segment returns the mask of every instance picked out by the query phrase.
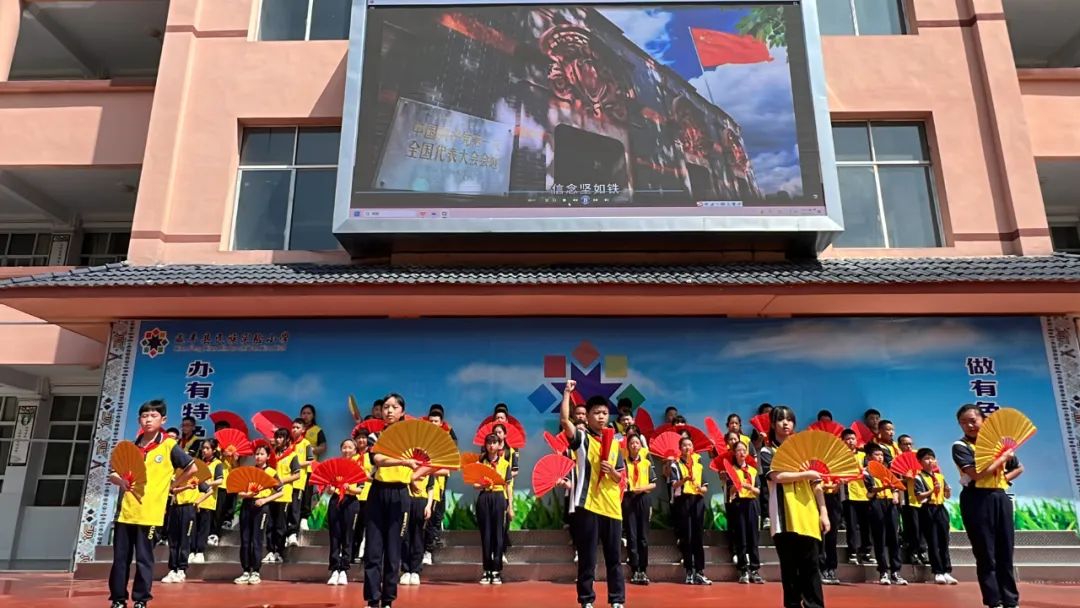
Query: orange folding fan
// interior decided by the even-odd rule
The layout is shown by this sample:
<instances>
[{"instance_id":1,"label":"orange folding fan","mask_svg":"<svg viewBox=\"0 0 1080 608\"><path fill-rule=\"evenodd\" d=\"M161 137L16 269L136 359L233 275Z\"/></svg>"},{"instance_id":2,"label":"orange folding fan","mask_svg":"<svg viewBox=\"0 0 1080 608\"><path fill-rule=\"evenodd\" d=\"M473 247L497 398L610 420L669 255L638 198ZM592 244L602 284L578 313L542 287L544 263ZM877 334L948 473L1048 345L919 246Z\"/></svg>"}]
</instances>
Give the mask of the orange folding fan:
<instances>
[{"instance_id":1,"label":"orange folding fan","mask_svg":"<svg viewBox=\"0 0 1080 608\"><path fill-rule=\"evenodd\" d=\"M1015 450L1031 438L1037 430L1034 424L1023 414L1018 410L1011 408L1002 408L989 415L979 431L975 446L975 463L977 472L982 472L995 460L1008 450Z\"/></svg>"},{"instance_id":2,"label":"orange folding fan","mask_svg":"<svg viewBox=\"0 0 1080 608\"><path fill-rule=\"evenodd\" d=\"M257 493L263 490L276 487L277 483L276 479L263 470L253 466L244 466L233 469L230 473L226 485L226 491L230 493L237 493L244 492Z\"/></svg>"},{"instance_id":3,"label":"orange folding fan","mask_svg":"<svg viewBox=\"0 0 1080 608\"><path fill-rule=\"evenodd\" d=\"M884 487L889 487L900 490L905 490L907 486L897 477L881 462L872 460L867 463L866 469L872 477L882 482Z\"/></svg>"},{"instance_id":4,"label":"orange folding fan","mask_svg":"<svg viewBox=\"0 0 1080 608\"><path fill-rule=\"evenodd\" d=\"M350 458L337 457L332 459L316 463L313 467L310 482L321 492L329 488L338 496L339 502L343 500L348 486L361 483L367 480L367 476L360 463Z\"/></svg>"},{"instance_id":5,"label":"orange folding fan","mask_svg":"<svg viewBox=\"0 0 1080 608\"><path fill-rule=\"evenodd\" d=\"M383 454L395 459L415 459L423 464L439 469L458 469L461 465L461 458L457 446L448 433L439 427L424 421L414 419L397 422L387 426L372 449L374 453Z\"/></svg>"},{"instance_id":6,"label":"orange folding fan","mask_svg":"<svg viewBox=\"0 0 1080 608\"><path fill-rule=\"evenodd\" d=\"M110 461L110 465L113 471L128 483L131 492L140 502L145 494L145 488L147 481L147 473L143 451L131 441L120 441L113 450Z\"/></svg>"},{"instance_id":7,"label":"orange folding fan","mask_svg":"<svg viewBox=\"0 0 1080 608\"><path fill-rule=\"evenodd\" d=\"M237 414L231 411L219 410L221 411L212 412L209 416L212 422L216 424L220 422L224 422L228 424L228 428L238 431L244 435L245 437L249 435L249 431L248 426L244 419Z\"/></svg>"},{"instance_id":8,"label":"orange folding fan","mask_svg":"<svg viewBox=\"0 0 1080 608\"><path fill-rule=\"evenodd\" d=\"M565 433L560 432L554 435L544 430L544 438L549 447L557 454L563 454L569 447L569 441L566 437Z\"/></svg>"},{"instance_id":9,"label":"orange folding fan","mask_svg":"<svg viewBox=\"0 0 1080 608\"><path fill-rule=\"evenodd\" d=\"M503 424L505 431L505 438L506 444L515 449L519 449L525 446L526 441L524 434L519 427L509 424ZM473 440L473 444L482 447L488 434L492 434L495 426L502 423L492 421L479 426Z\"/></svg>"},{"instance_id":10,"label":"orange folding fan","mask_svg":"<svg viewBox=\"0 0 1080 608\"><path fill-rule=\"evenodd\" d=\"M649 441L649 452L660 459L673 459L678 457L680 453L679 445L682 437L677 433L668 431L661 433Z\"/></svg>"},{"instance_id":11,"label":"orange folding fan","mask_svg":"<svg viewBox=\"0 0 1080 608\"><path fill-rule=\"evenodd\" d=\"M899 455L893 459L890 468L891 472L900 477L914 478L922 469L921 464L917 457L915 452L907 452Z\"/></svg>"},{"instance_id":12,"label":"orange folding fan","mask_svg":"<svg viewBox=\"0 0 1080 608\"><path fill-rule=\"evenodd\" d=\"M557 482L565 477L572 469L574 465L572 460L560 454L549 454L540 458L532 470L532 486L533 492L538 499L554 488Z\"/></svg>"},{"instance_id":13,"label":"orange folding fan","mask_svg":"<svg viewBox=\"0 0 1080 608\"><path fill-rule=\"evenodd\" d=\"M488 464L479 462L475 462L463 466L461 470L465 483L471 485L479 484L485 487L505 484L505 479L498 472L495 468Z\"/></svg>"},{"instance_id":14,"label":"orange folding fan","mask_svg":"<svg viewBox=\"0 0 1080 608\"><path fill-rule=\"evenodd\" d=\"M215 433L215 437L219 443L222 453L229 456L240 457L249 456L253 454L253 446L245 434L238 430L233 428L226 428Z\"/></svg>"},{"instance_id":15,"label":"orange folding fan","mask_svg":"<svg viewBox=\"0 0 1080 608\"><path fill-rule=\"evenodd\" d=\"M462 467L468 464L474 463L479 461L480 455L474 452L462 452L461 455L460 462Z\"/></svg>"},{"instance_id":16,"label":"orange folding fan","mask_svg":"<svg viewBox=\"0 0 1080 608\"><path fill-rule=\"evenodd\" d=\"M825 421L818 421L808 426L808 429L813 430L818 430L830 433L838 437L840 437L844 429L843 425L831 420Z\"/></svg>"},{"instance_id":17,"label":"orange folding fan","mask_svg":"<svg viewBox=\"0 0 1080 608\"><path fill-rule=\"evenodd\" d=\"M292 418L282 412L273 410L264 410L255 414L252 418L252 422L258 432L267 439L272 440L277 429L280 428L290 429L292 424Z\"/></svg>"},{"instance_id":18,"label":"orange folding fan","mask_svg":"<svg viewBox=\"0 0 1080 608\"><path fill-rule=\"evenodd\" d=\"M822 476L830 481L844 481L857 479L861 474L849 448L833 434L822 431L814 430L806 430L789 437L777 449L773 457L771 470L781 472L798 472L810 470L818 471Z\"/></svg>"},{"instance_id":19,"label":"orange folding fan","mask_svg":"<svg viewBox=\"0 0 1080 608\"><path fill-rule=\"evenodd\" d=\"M198 458L194 460L196 467L196 471L192 478L195 483L191 485L196 485L200 483L204 483L210 481L213 476L213 474L206 462Z\"/></svg>"}]
</instances>

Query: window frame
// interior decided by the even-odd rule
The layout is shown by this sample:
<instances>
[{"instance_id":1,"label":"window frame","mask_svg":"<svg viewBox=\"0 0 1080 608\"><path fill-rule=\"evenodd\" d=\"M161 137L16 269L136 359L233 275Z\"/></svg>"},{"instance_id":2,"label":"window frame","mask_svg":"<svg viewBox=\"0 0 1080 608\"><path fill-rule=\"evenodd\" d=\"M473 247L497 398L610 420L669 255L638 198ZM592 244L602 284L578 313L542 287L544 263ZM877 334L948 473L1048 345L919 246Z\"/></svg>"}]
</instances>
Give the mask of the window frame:
<instances>
[{"instance_id":1,"label":"window frame","mask_svg":"<svg viewBox=\"0 0 1080 608\"><path fill-rule=\"evenodd\" d=\"M258 5L258 11L257 24L255 36L255 41L262 42L308 42L312 41L310 37L311 33L312 21L315 0L301 0L307 2L307 10L305 20L304 37L300 39L265 40L262 38L263 16L263 6L266 0L259 0ZM347 36L339 40L349 40Z\"/></svg>"},{"instance_id":2,"label":"window frame","mask_svg":"<svg viewBox=\"0 0 1080 608\"><path fill-rule=\"evenodd\" d=\"M934 170L933 153L930 143L929 130L926 122L917 120L839 120L831 123L832 128L844 125L860 125L865 127L870 153L870 160L836 160L836 167L869 167L873 171L877 204L884 244L880 247L833 245L837 249L904 249L913 247L894 246L890 242L879 168L892 166L909 167L921 167L929 170L928 182L931 201L931 218L937 244L931 248L939 248L947 246L936 174ZM873 131L874 125L895 126L914 126L920 128L921 142L925 151L925 159L920 161L902 160L878 160ZM841 206L843 201L841 192ZM920 249L925 247L914 247Z\"/></svg>"},{"instance_id":3,"label":"window frame","mask_svg":"<svg viewBox=\"0 0 1080 608\"><path fill-rule=\"evenodd\" d=\"M0 447L0 453L3 457L3 467L0 471L0 491L2 491L7 469L10 465L9 462L11 445L13 442L13 437L4 438L0 438L0 446L6 443L8 451L5 455ZM13 395L0 395L0 413L8 407L10 401L10 407L17 408L18 397ZM14 428L17 421L14 416L12 420L2 420L2 416L0 416L0 428L12 428L11 435L13 436Z\"/></svg>"},{"instance_id":4,"label":"window frame","mask_svg":"<svg viewBox=\"0 0 1080 608\"><path fill-rule=\"evenodd\" d=\"M908 0L890 0L898 6L899 15L900 31L896 33L888 34L861 34L860 29L858 15L856 5L859 0L847 0L850 8L851 20L853 27L853 36L900 35L908 35L912 33L911 28L907 19L908 7ZM838 36L844 34L823 34L821 35Z\"/></svg>"},{"instance_id":5,"label":"window frame","mask_svg":"<svg viewBox=\"0 0 1080 608\"><path fill-rule=\"evenodd\" d=\"M284 230L283 248L268 251L330 251L331 250L311 250L291 249L292 220L294 211L296 178L298 170L307 170L311 169L322 170L332 169L337 171L339 164L297 164L297 154L300 137L300 130L306 128L336 128L340 139L340 125L294 125L290 126L253 124L242 126L240 134L240 150L236 178L236 186L233 199L231 227L229 238L229 251L267 251L258 249L240 250L236 249L236 234L243 175L245 171L255 172L268 171L289 171L289 189ZM290 164L271 164L244 165L242 158L244 131L248 129L292 129L294 133ZM331 222L331 232L333 227Z\"/></svg>"},{"instance_id":6,"label":"window frame","mask_svg":"<svg viewBox=\"0 0 1080 608\"><path fill-rule=\"evenodd\" d=\"M47 436L33 441L45 445L37 475L33 482L33 497L31 506L46 508L76 508L78 504L73 506L64 504L71 481L76 481L81 484L80 501L86 490L86 479L89 468L93 439L93 429L100 404L100 394L58 394L52 396L48 423L50 434L54 425L74 426L74 431L72 439L54 439ZM49 446L55 444L65 444L70 446L65 474L46 474L44 470ZM61 496L61 504L39 504L38 499L40 481L64 481ZM66 420L62 421L53 419L55 399L59 398L79 398L79 403L74 420ZM87 455L86 469L79 472L71 472L76 447L81 444L85 444L88 450ZM94 416L89 419L82 419L82 411L88 401L93 403ZM90 427L90 436L83 440L79 440L79 429L82 425Z\"/></svg>"},{"instance_id":7,"label":"window frame","mask_svg":"<svg viewBox=\"0 0 1080 608\"><path fill-rule=\"evenodd\" d=\"M0 267L42 267L49 266L53 233L47 230L4 230L0 231L0 236L7 237L0 248ZM44 254L33 253L29 254L9 254L11 238L16 235L25 235L27 234L35 236L33 251L37 251L39 243L42 238L46 239L48 246ZM18 262L15 264L6 264L10 261ZM43 263L38 264L32 263L39 260Z\"/></svg>"},{"instance_id":8,"label":"window frame","mask_svg":"<svg viewBox=\"0 0 1080 608\"><path fill-rule=\"evenodd\" d=\"M83 248L86 243L86 237L90 235L98 235L102 234L107 235L107 250L111 245L116 235L127 235L130 249L130 242L131 228L124 229L110 229L84 230L78 253L77 252L76 266L83 267L95 266L122 262L127 259L127 253L121 254L93 254L83 253ZM106 261L95 261L95 257Z\"/></svg>"}]
</instances>

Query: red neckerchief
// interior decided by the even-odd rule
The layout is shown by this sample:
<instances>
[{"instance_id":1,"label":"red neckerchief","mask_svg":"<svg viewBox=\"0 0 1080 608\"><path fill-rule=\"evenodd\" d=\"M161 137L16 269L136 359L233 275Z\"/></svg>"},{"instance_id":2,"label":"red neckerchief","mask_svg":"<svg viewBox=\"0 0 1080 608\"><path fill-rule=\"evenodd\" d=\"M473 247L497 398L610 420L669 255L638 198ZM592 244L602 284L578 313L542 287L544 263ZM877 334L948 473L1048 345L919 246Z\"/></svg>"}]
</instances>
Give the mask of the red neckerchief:
<instances>
[{"instance_id":1,"label":"red neckerchief","mask_svg":"<svg viewBox=\"0 0 1080 608\"><path fill-rule=\"evenodd\" d=\"M140 446L140 442L144 434L140 433L136 439L136 446L140 447L144 457L151 451L160 445L163 441L163 433L159 431L153 440L144 446Z\"/></svg>"},{"instance_id":2,"label":"red neckerchief","mask_svg":"<svg viewBox=\"0 0 1080 608\"><path fill-rule=\"evenodd\" d=\"M185 440L182 435L179 441L180 445L181 445L182 449L187 450L190 445L196 440L197 440L197 436L193 433L190 439Z\"/></svg>"},{"instance_id":3,"label":"red neckerchief","mask_svg":"<svg viewBox=\"0 0 1080 608\"><path fill-rule=\"evenodd\" d=\"M295 442L291 442L289 446L283 451L281 455L282 457L286 457L293 453L294 449L295 451L296 444Z\"/></svg>"},{"instance_id":4,"label":"red neckerchief","mask_svg":"<svg viewBox=\"0 0 1080 608\"><path fill-rule=\"evenodd\" d=\"M631 474L633 486L637 488L639 475L637 465L640 461L640 457L636 460L631 459L630 462L632 466L630 467L632 472Z\"/></svg>"}]
</instances>

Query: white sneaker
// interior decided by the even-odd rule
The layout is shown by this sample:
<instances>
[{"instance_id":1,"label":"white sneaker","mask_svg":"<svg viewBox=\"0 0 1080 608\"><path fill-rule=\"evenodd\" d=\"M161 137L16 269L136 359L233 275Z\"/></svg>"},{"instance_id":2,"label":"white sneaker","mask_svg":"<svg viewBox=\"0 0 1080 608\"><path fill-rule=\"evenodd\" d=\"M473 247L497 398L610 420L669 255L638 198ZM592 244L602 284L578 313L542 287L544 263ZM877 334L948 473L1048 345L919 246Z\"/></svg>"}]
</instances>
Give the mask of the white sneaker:
<instances>
[{"instance_id":1,"label":"white sneaker","mask_svg":"<svg viewBox=\"0 0 1080 608\"><path fill-rule=\"evenodd\" d=\"M160 582L164 584L171 584L177 582L177 571L171 571L163 577Z\"/></svg>"},{"instance_id":2,"label":"white sneaker","mask_svg":"<svg viewBox=\"0 0 1080 608\"><path fill-rule=\"evenodd\" d=\"M349 581L348 580L348 573L344 571L339 571L338 585L343 586L348 585Z\"/></svg>"},{"instance_id":3,"label":"white sneaker","mask_svg":"<svg viewBox=\"0 0 1080 608\"><path fill-rule=\"evenodd\" d=\"M251 577L250 573L245 572L238 578L234 579L234 583L238 585L246 585L250 583L250 577Z\"/></svg>"},{"instance_id":4,"label":"white sneaker","mask_svg":"<svg viewBox=\"0 0 1080 608\"><path fill-rule=\"evenodd\" d=\"M216 535L210 535L207 540L207 545L214 547L219 546L220 538Z\"/></svg>"},{"instance_id":5,"label":"white sneaker","mask_svg":"<svg viewBox=\"0 0 1080 608\"><path fill-rule=\"evenodd\" d=\"M199 553L195 553L190 557L189 563L195 564L196 563L205 563L205 559L203 554Z\"/></svg>"},{"instance_id":6,"label":"white sneaker","mask_svg":"<svg viewBox=\"0 0 1080 608\"><path fill-rule=\"evenodd\" d=\"M251 573L250 578L248 584L251 585L257 585L261 584L261 578L260 573Z\"/></svg>"},{"instance_id":7,"label":"white sneaker","mask_svg":"<svg viewBox=\"0 0 1080 608\"><path fill-rule=\"evenodd\" d=\"M302 518L300 524L300 529L303 531L310 531L309 524L308 526L307 518Z\"/></svg>"},{"instance_id":8,"label":"white sneaker","mask_svg":"<svg viewBox=\"0 0 1080 608\"><path fill-rule=\"evenodd\" d=\"M366 542L366 538L362 540L359 548L358 555L360 560L362 561L364 554Z\"/></svg>"},{"instance_id":9,"label":"white sneaker","mask_svg":"<svg viewBox=\"0 0 1080 608\"><path fill-rule=\"evenodd\" d=\"M186 580L186 573L183 571L177 571L176 576L174 582L177 583L184 583Z\"/></svg>"},{"instance_id":10,"label":"white sneaker","mask_svg":"<svg viewBox=\"0 0 1080 608\"><path fill-rule=\"evenodd\" d=\"M935 584L942 585L948 585L948 581L945 579L945 574L938 574L934 576L934 580Z\"/></svg>"},{"instance_id":11,"label":"white sneaker","mask_svg":"<svg viewBox=\"0 0 1080 608\"><path fill-rule=\"evenodd\" d=\"M958 584L958 580L954 578L951 574L952 573L945 573L944 576L946 580L949 585L956 585Z\"/></svg>"},{"instance_id":12,"label":"white sneaker","mask_svg":"<svg viewBox=\"0 0 1080 608\"><path fill-rule=\"evenodd\" d=\"M430 552L426 552L423 554L422 563L424 565L432 565L432 555Z\"/></svg>"},{"instance_id":13,"label":"white sneaker","mask_svg":"<svg viewBox=\"0 0 1080 608\"><path fill-rule=\"evenodd\" d=\"M299 545L298 539L296 535L292 533L288 538L286 542L287 546L292 547L298 547Z\"/></svg>"},{"instance_id":14,"label":"white sneaker","mask_svg":"<svg viewBox=\"0 0 1080 608\"><path fill-rule=\"evenodd\" d=\"M327 582L327 586L328 585L334 586L339 585L339 576L340 572L334 571L331 575Z\"/></svg>"},{"instance_id":15,"label":"white sneaker","mask_svg":"<svg viewBox=\"0 0 1080 608\"><path fill-rule=\"evenodd\" d=\"M415 573L411 573L411 579L410 584L416 586L420 585L420 578L419 574L414 572Z\"/></svg>"},{"instance_id":16,"label":"white sneaker","mask_svg":"<svg viewBox=\"0 0 1080 608\"><path fill-rule=\"evenodd\" d=\"M275 553L275 562L278 563L284 563L284 559L281 553Z\"/></svg>"},{"instance_id":17,"label":"white sneaker","mask_svg":"<svg viewBox=\"0 0 1080 608\"><path fill-rule=\"evenodd\" d=\"M399 585L406 585L406 586L411 584L411 574L407 572L402 574L399 580Z\"/></svg>"},{"instance_id":18,"label":"white sneaker","mask_svg":"<svg viewBox=\"0 0 1080 608\"><path fill-rule=\"evenodd\" d=\"M891 585L892 583L888 574L884 573L885 574L882 574L879 580L879 584L884 585Z\"/></svg>"}]
</instances>

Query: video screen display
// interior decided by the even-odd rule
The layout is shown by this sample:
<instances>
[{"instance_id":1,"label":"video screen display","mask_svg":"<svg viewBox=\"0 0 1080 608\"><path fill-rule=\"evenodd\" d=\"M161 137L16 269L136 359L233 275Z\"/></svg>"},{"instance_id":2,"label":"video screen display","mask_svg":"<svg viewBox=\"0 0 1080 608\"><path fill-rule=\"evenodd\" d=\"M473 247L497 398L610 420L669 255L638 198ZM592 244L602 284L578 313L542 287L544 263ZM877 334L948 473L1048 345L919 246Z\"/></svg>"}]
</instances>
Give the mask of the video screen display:
<instances>
[{"instance_id":1,"label":"video screen display","mask_svg":"<svg viewBox=\"0 0 1080 608\"><path fill-rule=\"evenodd\" d=\"M747 3L718 4L451 6L374 6L366 11L357 137L348 219L389 219L640 217L742 215L808 216L826 214L801 6L797 3Z\"/></svg>"}]
</instances>

